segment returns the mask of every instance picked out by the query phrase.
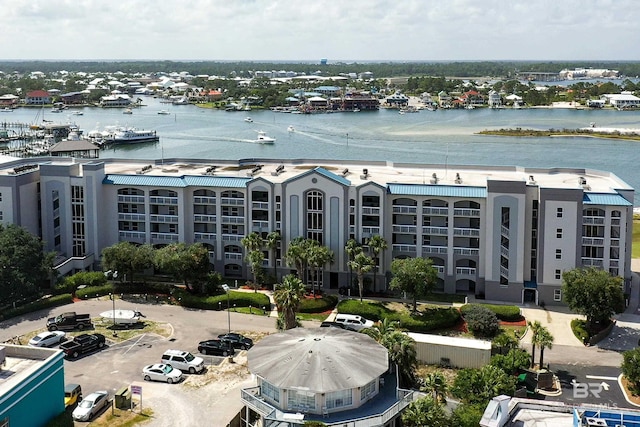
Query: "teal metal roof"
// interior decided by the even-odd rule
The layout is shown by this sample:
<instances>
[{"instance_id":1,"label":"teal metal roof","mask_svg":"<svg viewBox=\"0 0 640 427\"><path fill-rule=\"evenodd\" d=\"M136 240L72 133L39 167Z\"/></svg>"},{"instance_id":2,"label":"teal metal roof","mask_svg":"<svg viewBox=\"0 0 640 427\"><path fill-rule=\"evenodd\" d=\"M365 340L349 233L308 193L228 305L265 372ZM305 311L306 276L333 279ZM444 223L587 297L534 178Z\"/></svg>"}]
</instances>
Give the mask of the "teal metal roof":
<instances>
[{"instance_id":1,"label":"teal metal roof","mask_svg":"<svg viewBox=\"0 0 640 427\"><path fill-rule=\"evenodd\" d=\"M251 178L226 177L210 176L171 176L135 175L129 175L109 174L103 180L103 184L120 185L166 187L186 187L190 186L209 187L240 188L245 188L247 183Z\"/></svg>"},{"instance_id":2,"label":"teal metal roof","mask_svg":"<svg viewBox=\"0 0 640 427\"><path fill-rule=\"evenodd\" d=\"M487 198L487 191L485 187L477 187L453 185L437 185L415 184L388 184L387 188L389 194L420 196L456 197L471 198Z\"/></svg>"},{"instance_id":3,"label":"teal metal roof","mask_svg":"<svg viewBox=\"0 0 640 427\"><path fill-rule=\"evenodd\" d=\"M351 182L342 176L329 171L327 169L320 167L316 167L314 171L328 178L338 182L346 186L350 186Z\"/></svg>"},{"instance_id":4,"label":"teal metal roof","mask_svg":"<svg viewBox=\"0 0 640 427\"><path fill-rule=\"evenodd\" d=\"M626 206L632 206L632 203L631 203L618 194L604 193L584 193L583 198L583 204L594 205Z\"/></svg>"}]
</instances>

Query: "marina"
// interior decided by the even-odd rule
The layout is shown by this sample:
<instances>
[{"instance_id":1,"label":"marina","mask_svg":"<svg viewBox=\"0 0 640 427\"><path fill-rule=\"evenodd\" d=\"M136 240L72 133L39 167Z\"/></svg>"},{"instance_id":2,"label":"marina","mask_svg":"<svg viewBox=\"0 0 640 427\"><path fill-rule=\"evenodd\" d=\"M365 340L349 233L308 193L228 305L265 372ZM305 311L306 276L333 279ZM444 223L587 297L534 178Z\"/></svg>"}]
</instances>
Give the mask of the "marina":
<instances>
[{"instance_id":1,"label":"marina","mask_svg":"<svg viewBox=\"0 0 640 427\"><path fill-rule=\"evenodd\" d=\"M640 127L640 111L620 111L608 109L529 108L525 109L421 110L414 114L399 115L397 110L362 111L357 113L313 114L282 114L276 111L253 109L251 127L239 116L220 110L205 109L194 105L182 105L169 120L156 113L163 107L158 98L144 96L144 106L136 109L135 115L123 115L122 109L85 108L83 117L64 114L49 115L45 118L76 125L87 134L98 126L112 125L156 130L160 143L113 145L100 151L100 157L142 159L182 158L195 159L237 159L257 157L288 159L305 158L359 160L384 160L396 162L422 162L447 165L497 165L531 167L575 167L612 171L635 188L640 190L640 176L636 172L636 161L639 142L576 136L559 138L478 135L481 130L527 128L542 130L555 129L581 129L595 122L599 128L627 129ZM1 118L11 118L11 122L43 126L50 122L34 122L34 109L16 108L13 113L0 116L0 130L7 129ZM276 144L246 144L256 139L256 128L277 140Z\"/></svg>"}]
</instances>

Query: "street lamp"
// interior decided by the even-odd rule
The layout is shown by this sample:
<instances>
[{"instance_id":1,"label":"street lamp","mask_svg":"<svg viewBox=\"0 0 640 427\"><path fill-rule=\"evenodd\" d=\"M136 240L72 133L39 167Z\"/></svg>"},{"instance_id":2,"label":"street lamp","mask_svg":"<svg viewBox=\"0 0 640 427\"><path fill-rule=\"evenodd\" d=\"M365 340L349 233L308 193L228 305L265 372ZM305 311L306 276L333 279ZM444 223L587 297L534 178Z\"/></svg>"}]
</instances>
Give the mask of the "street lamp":
<instances>
[{"instance_id":1,"label":"street lamp","mask_svg":"<svg viewBox=\"0 0 640 427\"><path fill-rule=\"evenodd\" d=\"M116 332L115 309L115 295L111 293L109 293L109 297L112 301L112 315L113 327L113 335L116 336Z\"/></svg>"},{"instance_id":2,"label":"street lamp","mask_svg":"<svg viewBox=\"0 0 640 427\"><path fill-rule=\"evenodd\" d=\"M227 304L228 324L228 332L231 333L230 322L230 312L229 308L230 304L229 294L230 290L229 286L226 284L222 284L222 287L225 292L227 295Z\"/></svg>"}]
</instances>

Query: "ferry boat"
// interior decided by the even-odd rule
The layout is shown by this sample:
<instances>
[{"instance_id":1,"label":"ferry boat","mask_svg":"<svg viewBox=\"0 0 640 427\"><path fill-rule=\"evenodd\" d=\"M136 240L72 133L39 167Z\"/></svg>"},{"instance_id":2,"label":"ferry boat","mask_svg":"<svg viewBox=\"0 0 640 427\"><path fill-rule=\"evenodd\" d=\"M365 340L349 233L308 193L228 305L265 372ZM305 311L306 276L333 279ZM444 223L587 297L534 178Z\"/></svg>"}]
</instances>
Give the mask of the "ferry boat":
<instances>
[{"instance_id":1,"label":"ferry boat","mask_svg":"<svg viewBox=\"0 0 640 427\"><path fill-rule=\"evenodd\" d=\"M120 127L111 132L107 135L103 136L103 144L128 144L150 142L157 142L159 139L155 131L149 130L140 130L130 127L124 128Z\"/></svg>"}]
</instances>

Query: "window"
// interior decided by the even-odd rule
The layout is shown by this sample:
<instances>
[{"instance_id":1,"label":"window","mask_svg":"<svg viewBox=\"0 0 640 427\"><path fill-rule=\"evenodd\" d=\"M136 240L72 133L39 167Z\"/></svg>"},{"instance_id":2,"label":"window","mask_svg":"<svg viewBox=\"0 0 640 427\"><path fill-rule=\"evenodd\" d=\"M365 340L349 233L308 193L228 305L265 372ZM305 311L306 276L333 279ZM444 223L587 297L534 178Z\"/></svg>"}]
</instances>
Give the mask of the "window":
<instances>
[{"instance_id":1,"label":"window","mask_svg":"<svg viewBox=\"0 0 640 427\"><path fill-rule=\"evenodd\" d=\"M271 384L263 380L261 384L261 394L266 397L267 397L274 401L279 403L280 401L280 390Z\"/></svg>"},{"instance_id":2,"label":"window","mask_svg":"<svg viewBox=\"0 0 640 427\"><path fill-rule=\"evenodd\" d=\"M563 208L557 208L557 218L562 218L563 216Z\"/></svg>"},{"instance_id":3,"label":"window","mask_svg":"<svg viewBox=\"0 0 640 427\"><path fill-rule=\"evenodd\" d=\"M377 380L372 381L361 388L361 392L360 401L363 402L370 396L374 393L375 393L375 385Z\"/></svg>"},{"instance_id":4,"label":"window","mask_svg":"<svg viewBox=\"0 0 640 427\"><path fill-rule=\"evenodd\" d=\"M561 278L561 271L560 269L556 269L555 272L555 278L556 280L560 280Z\"/></svg>"},{"instance_id":5,"label":"window","mask_svg":"<svg viewBox=\"0 0 640 427\"><path fill-rule=\"evenodd\" d=\"M554 301L561 301L562 299L562 290L560 289L555 289L554 292Z\"/></svg>"},{"instance_id":6,"label":"window","mask_svg":"<svg viewBox=\"0 0 640 427\"><path fill-rule=\"evenodd\" d=\"M0 221L3 221L3 213L4 212L0 211Z\"/></svg>"},{"instance_id":7,"label":"window","mask_svg":"<svg viewBox=\"0 0 640 427\"><path fill-rule=\"evenodd\" d=\"M2 193L0 193L0 203L2 200Z\"/></svg>"},{"instance_id":8,"label":"window","mask_svg":"<svg viewBox=\"0 0 640 427\"><path fill-rule=\"evenodd\" d=\"M561 228L557 228L559 229L556 229L556 237L559 239L561 239L563 233Z\"/></svg>"},{"instance_id":9,"label":"window","mask_svg":"<svg viewBox=\"0 0 640 427\"><path fill-rule=\"evenodd\" d=\"M314 410L316 406L315 403L315 393L297 390L287 390L287 404L288 408L296 410L304 410L302 411Z\"/></svg>"},{"instance_id":10,"label":"window","mask_svg":"<svg viewBox=\"0 0 640 427\"><path fill-rule=\"evenodd\" d=\"M556 249L556 259L562 259L562 250L560 249Z\"/></svg>"},{"instance_id":11,"label":"window","mask_svg":"<svg viewBox=\"0 0 640 427\"><path fill-rule=\"evenodd\" d=\"M326 398L326 405L328 409L338 408L342 407L351 406L353 402L352 399L352 389L342 390L334 392L327 393Z\"/></svg>"}]
</instances>

